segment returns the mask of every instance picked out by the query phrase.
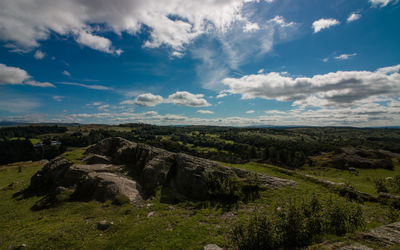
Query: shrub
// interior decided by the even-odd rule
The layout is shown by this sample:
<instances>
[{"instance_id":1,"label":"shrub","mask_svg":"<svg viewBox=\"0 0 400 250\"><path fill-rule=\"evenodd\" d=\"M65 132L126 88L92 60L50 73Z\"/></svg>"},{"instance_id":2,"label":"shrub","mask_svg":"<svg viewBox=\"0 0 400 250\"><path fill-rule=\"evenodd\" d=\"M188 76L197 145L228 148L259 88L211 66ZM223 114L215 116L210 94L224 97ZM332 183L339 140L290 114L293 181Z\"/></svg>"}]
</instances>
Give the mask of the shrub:
<instances>
[{"instance_id":1,"label":"shrub","mask_svg":"<svg viewBox=\"0 0 400 250\"><path fill-rule=\"evenodd\" d=\"M243 201L252 200L259 196L259 187L257 179L246 181L234 176L226 176L217 172L208 172L204 173L205 181L206 179L208 196L209 196L211 200L228 203L236 203L239 201Z\"/></svg>"},{"instance_id":2,"label":"shrub","mask_svg":"<svg viewBox=\"0 0 400 250\"><path fill-rule=\"evenodd\" d=\"M378 193L381 192L396 193L396 194L400 193L400 175L398 175L392 178L378 178L374 179L375 186Z\"/></svg>"},{"instance_id":3,"label":"shrub","mask_svg":"<svg viewBox=\"0 0 400 250\"><path fill-rule=\"evenodd\" d=\"M257 211L249 221L236 224L231 231L230 236L232 247L238 249L271 249L301 247L307 246L320 237L324 233L333 233L338 235L342 235L348 232L352 232L364 225L364 218L361 208L358 204L344 200L338 199L323 202L314 195L311 199L303 201L299 204L295 199L290 200L276 210L277 212L268 217Z\"/></svg>"},{"instance_id":4,"label":"shrub","mask_svg":"<svg viewBox=\"0 0 400 250\"><path fill-rule=\"evenodd\" d=\"M252 249L256 250L261 249L276 249L281 243L281 239L277 238L279 237L277 232L275 223L272 222L270 218L260 212L256 212L247 222L241 222L235 225L234 226L231 233L231 239L232 245L234 245L236 249Z\"/></svg>"},{"instance_id":5,"label":"shrub","mask_svg":"<svg viewBox=\"0 0 400 250\"><path fill-rule=\"evenodd\" d=\"M387 183L386 185L386 180L383 178L376 178L374 181L375 187L378 193L381 192L388 192Z\"/></svg>"},{"instance_id":6,"label":"shrub","mask_svg":"<svg viewBox=\"0 0 400 250\"><path fill-rule=\"evenodd\" d=\"M130 203L130 199L127 196L119 194L120 195L116 195L113 201L114 206L115 205L117 205L121 206L125 204L129 204Z\"/></svg>"}]
</instances>

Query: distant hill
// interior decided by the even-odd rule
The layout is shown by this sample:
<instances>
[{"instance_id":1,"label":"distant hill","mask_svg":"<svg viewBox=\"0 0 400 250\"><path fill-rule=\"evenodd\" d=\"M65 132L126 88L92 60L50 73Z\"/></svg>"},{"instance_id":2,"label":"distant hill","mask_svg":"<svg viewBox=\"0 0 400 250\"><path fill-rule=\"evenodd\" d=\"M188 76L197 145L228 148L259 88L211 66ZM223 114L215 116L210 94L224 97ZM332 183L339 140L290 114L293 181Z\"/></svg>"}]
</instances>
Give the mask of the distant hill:
<instances>
[{"instance_id":1,"label":"distant hill","mask_svg":"<svg viewBox=\"0 0 400 250\"><path fill-rule=\"evenodd\" d=\"M79 123L26 123L20 122L4 121L0 121L0 127L20 126L25 126L34 125L38 126L42 125L49 126L55 125L62 126L76 127L80 125Z\"/></svg>"}]
</instances>

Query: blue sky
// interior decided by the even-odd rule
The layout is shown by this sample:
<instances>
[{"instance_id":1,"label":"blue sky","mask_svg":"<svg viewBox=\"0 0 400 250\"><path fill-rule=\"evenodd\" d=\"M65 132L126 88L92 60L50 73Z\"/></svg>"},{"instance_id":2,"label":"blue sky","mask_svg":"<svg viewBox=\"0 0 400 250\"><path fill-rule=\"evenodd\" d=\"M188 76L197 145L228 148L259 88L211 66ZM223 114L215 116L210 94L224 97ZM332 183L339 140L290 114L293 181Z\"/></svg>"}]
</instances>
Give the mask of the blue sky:
<instances>
[{"instance_id":1,"label":"blue sky","mask_svg":"<svg viewBox=\"0 0 400 250\"><path fill-rule=\"evenodd\" d=\"M206 1L164 0L113 0L64 1L52 0L2 0L0 4L0 120L27 122L67 122L116 124L134 122L170 125L194 124L239 126L258 125L370 126L400 126L400 4L398 0L325 0L212 0Z\"/></svg>"}]
</instances>

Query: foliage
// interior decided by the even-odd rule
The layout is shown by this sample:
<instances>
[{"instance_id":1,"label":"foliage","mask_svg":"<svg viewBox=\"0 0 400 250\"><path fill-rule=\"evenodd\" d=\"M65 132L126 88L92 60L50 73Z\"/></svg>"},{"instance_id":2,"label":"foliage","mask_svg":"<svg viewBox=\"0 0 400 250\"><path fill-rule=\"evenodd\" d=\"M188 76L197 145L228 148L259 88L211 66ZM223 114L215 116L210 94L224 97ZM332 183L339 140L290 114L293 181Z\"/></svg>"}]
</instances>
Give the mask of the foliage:
<instances>
[{"instance_id":1,"label":"foliage","mask_svg":"<svg viewBox=\"0 0 400 250\"><path fill-rule=\"evenodd\" d=\"M309 245L325 233L333 233L337 235L342 235L349 232L353 232L364 225L364 217L360 205L351 202L339 199L332 199L324 202L315 196L309 200L299 203L292 199L277 208L275 213L269 216L264 212L257 211L248 221L237 223L233 228L230 234L230 238L233 248L238 249L272 249L300 247Z\"/></svg>"},{"instance_id":2,"label":"foliage","mask_svg":"<svg viewBox=\"0 0 400 250\"><path fill-rule=\"evenodd\" d=\"M57 156L65 151L65 147L62 145L54 145L56 146L49 145L45 145L41 147L33 147L32 143L27 139L22 140L6 140L0 141L0 164L5 164L13 162L26 161L30 160L51 159Z\"/></svg>"},{"instance_id":3,"label":"foliage","mask_svg":"<svg viewBox=\"0 0 400 250\"><path fill-rule=\"evenodd\" d=\"M396 194L400 194L400 175L397 175L393 177L379 178L375 178L374 181L377 192L387 192Z\"/></svg>"},{"instance_id":4,"label":"foliage","mask_svg":"<svg viewBox=\"0 0 400 250\"><path fill-rule=\"evenodd\" d=\"M207 185L207 191L211 201L212 200L219 201L223 203L235 203L241 201L251 200L255 198L259 195L259 186L256 180L250 181L245 181L235 176L226 176L216 171L214 172L205 172L203 175Z\"/></svg>"}]
</instances>

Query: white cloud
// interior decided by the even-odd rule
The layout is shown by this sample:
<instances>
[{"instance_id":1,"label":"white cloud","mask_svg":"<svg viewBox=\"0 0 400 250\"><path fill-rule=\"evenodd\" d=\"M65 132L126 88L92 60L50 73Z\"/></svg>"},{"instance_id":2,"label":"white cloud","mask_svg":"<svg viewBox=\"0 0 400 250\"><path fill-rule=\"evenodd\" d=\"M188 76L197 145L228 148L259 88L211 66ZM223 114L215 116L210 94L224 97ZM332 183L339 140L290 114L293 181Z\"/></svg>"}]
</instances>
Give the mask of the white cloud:
<instances>
[{"instance_id":1,"label":"white cloud","mask_svg":"<svg viewBox=\"0 0 400 250\"><path fill-rule=\"evenodd\" d=\"M369 0L369 1L373 7L381 7L381 8L386 6L391 2L393 1L391 0Z\"/></svg>"},{"instance_id":2,"label":"white cloud","mask_svg":"<svg viewBox=\"0 0 400 250\"><path fill-rule=\"evenodd\" d=\"M348 59L357 55L357 53L352 53L354 54L344 54L337 56L334 57L334 59L339 60L348 60Z\"/></svg>"},{"instance_id":3,"label":"white cloud","mask_svg":"<svg viewBox=\"0 0 400 250\"><path fill-rule=\"evenodd\" d=\"M34 54L34 58L39 60L43 59L46 55L45 53L39 50L37 50Z\"/></svg>"},{"instance_id":4,"label":"white cloud","mask_svg":"<svg viewBox=\"0 0 400 250\"><path fill-rule=\"evenodd\" d=\"M263 68L259 70L258 69L257 73L260 74L264 73L264 69Z\"/></svg>"},{"instance_id":5,"label":"white cloud","mask_svg":"<svg viewBox=\"0 0 400 250\"><path fill-rule=\"evenodd\" d=\"M324 62L328 62L329 61L329 57L325 57L327 58L323 58L322 61Z\"/></svg>"},{"instance_id":6,"label":"white cloud","mask_svg":"<svg viewBox=\"0 0 400 250\"><path fill-rule=\"evenodd\" d=\"M125 100L119 103L122 105L133 105L135 103L134 100Z\"/></svg>"},{"instance_id":7,"label":"white cloud","mask_svg":"<svg viewBox=\"0 0 400 250\"><path fill-rule=\"evenodd\" d=\"M245 112L247 113L245 114L252 114L256 112L253 110L249 110Z\"/></svg>"},{"instance_id":8,"label":"white cloud","mask_svg":"<svg viewBox=\"0 0 400 250\"><path fill-rule=\"evenodd\" d=\"M197 113L206 114L214 114L214 112L209 110L198 110Z\"/></svg>"},{"instance_id":9,"label":"white cloud","mask_svg":"<svg viewBox=\"0 0 400 250\"><path fill-rule=\"evenodd\" d=\"M163 97L158 95L154 95L150 93L144 93L146 94L141 94L136 97L134 101L135 104L142 106L148 107L152 107L157 105L163 102Z\"/></svg>"},{"instance_id":10,"label":"white cloud","mask_svg":"<svg viewBox=\"0 0 400 250\"><path fill-rule=\"evenodd\" d=\"M244 32L250 32L255 31L260 29L259 25L256 23L250 23L250 22L246 24L243 29Z\"/></svg>"},{"instance_id":11,"label":"white cloud","mask_svg":"<svg viewBox=\"0 0 400 250\"><path fill-rule=\"evenodd\" d=\"M102 102L93 102L85 105L89 106L99 106L103 104Z\"/></svg>"},{"instance_id":12,"label":"white cloud","mask_svg":"<svg viewBox=\"0 0 400 250\"><path fill-rule=\"evenodd\" d=\"M106 53L120 55L123 51L120 49L117 50L112 47L112 43L109 39L96 35L94 35L85 30L81 30L78 34L76 41L81 44L87 46L92 49L101 51Z\"/></svg>"},{"instance_id":13,"label":"white cloud","mask_svg":"<svg viewBox=\"0 0 400 250\"><path fill-rule=\"evenodd\" d=\"M114 48L108 38L101 36L102 32L111 31L119 35L123 32L133 35L142 32L149 32L149 39L144 43L144 47L158 47L164 45L171 47L175 51L181 52L191 41L203 34L209 34L212 29L222 33L228 31L234 22L240 21L247 23L242 11L244 5L249 2L259 2L255 0L237 0L209 1L195 0L191 1L183 0L167 0L163 1L153 0L131 0L106 1L90 0L86 1L74 0L67 1L53 0L34 0L26 1L2 0L0 4L0 40L11 42L22 48L31 48L38 47L40 41L49 39L51 32L66 36L74 35L77 42L98 50L108 53L120 54L122 50ZM29 9L29 16L25 13Z\"/></svg>"},{"instance_id":14,"label":"white cloud","mask_svg":"<svg viewBox=\"0 0 400 250\"><path fill-rule=\"evenodd\" d=\"M52 96L53 99L59 102L63 100L65 97L63 96Z\"/></svg>"},{"instance_id":15,"label":"white cloud","mask_svg":"<svg viewBox=\"0 0 400 250\"><path fill-rule=\"evenodd\" d=\"M117 113L113 112L65 114L45 120L42 115L41 122L49 121L66 122L96 123L115 124L133 122L140 122L152 124L167 125L208 125L231 126L270 125L282 126L295 125L320 126L394 126L400 124L400 99L396 98L377 98L373 97L366 100L352 107L327 107L307 109L300 107L285 111L277 110L271 110L265 111L266 115L262 115L252 118L234 116L223 118L206 118L192 117L174 114L168 114L162 115L152 111L142 113L124 112ZM7 120L16 120L24 117L29 120L35 117L21 116L16 116L12 117L7 117ZM2 98L0 98L0 108L3 107ZM383 101L388 104L382 104Z\"/></svg>"},{"instance_id":16,"label":"white cloud","mask_svg":"<svg viewBox=\"0 0 400 250\"><path fill-rule=\"evenodd\" d=\"M28 85L38 87L55 87L54 85L48 82L38 82L32 79L26 71L17 67L10 67L3 64L0 64L0 84L5 84L24 85Z\"/></svg>"},{"instance_id":17,"label":"white cloud","mask_svg":"<svg viewBox=\"0 0 400 250\"><path fill-rule=\"evenodd\" d=\"M219 99L220 98L222 98L228 96L228 94L223 91L222 91L215 97Z\"/></svg>"},{"instance_id":18,"label":"white cloud","mask_svg":"<svg viewBox=\"0 0 400 250\"><path fill-rule=\"evenodd\" d=\"M314 30L314 33L317 33L324 29L331 28L329 27L335 26L340 24L340 22L338 20L330 18L331 19L324 19L324 18L313 22L312 26Z\"/></svg>"},{"instance_id":19,"label":"white cloud","mask_svg":"<svg viewBox=\"0 0 400 250\"><path fill-rule=\"evenodd\" d=\"M322 75L316 75L312 77L299 77L295 78L282 75L276 72L265 74L247 75L240 78L225 78L222 83L230 88L224 91L234 94L240 94L243 99L250 99L257 98L272 99L280 101L293 101L293 105L300 106L312 106L321 107L325 106L329 107L334 106L350 106L366 100L373 97L384 97L391 98L400 94L400 74L396 71L400 71L400 66L381 68L374 72L368 71L343 71L333 72Z\"/></svg>"},{"instance_id":20,"label":"white cloud","mask_svg":"<svg viewBox=\"0 0 400 250\"><path fill-rule=\"evenodd\" d=\"M10 67L3 64L0 64L0 84L20 84L31 77L29 75L26 71L17 67Z\"/></svg>"},{"instance_id":21,"label":"white cloud","mask_svg":"<svg viewBox=\"0 0 400 250\"><path fill-rule=\"evenodd\" d=\"M352 15L351 13L347 19L347 23L349 23L357 20L361 18L361 14L356 13L352 13Z\"/></svg>"},{"instance_id":22,"label":"white cloud","mask_svg":"<svg viewBox=\"0 0 400 250\"><path fill-rule=\"evenodd\" d=\"M170 95L166 101L166 102L171 103L178 105L184 106L195 107L205 107L210 106L212 105L207 102L207 100L203 98L205 96L202 94L193 94L186 91L178 91L175 93Z\"/></svg>"},{"instance_id":23,"label":"white cloud","mask_svg":"<svg viewBox=\"0 0 400 250\"><path fill-rule=\"evenodd\" d=\"M190 52L193 57L200 60L202 63L196 66L196 74L200 77L202 86L207 89L218 91L222 90L221 80L227 76L231 70L238 70L242 65L247 63L251 60L255 60L263 55L270 52L274 45L293 39L297 33L298 24L286 20L280 16L276 16L271 19L255 18L251 23L245 20L239 20L233 23L230 28L224 32L210 31L210 35L207 40L202 38L201 47L191 48ZM259 28L255 29L250 32L245 32L246 26L254 28L256 23ZM249 23L254 25L248 26Z\"/></svg>"},{"instance_id":24,"label":"white cloud","mask_svg":"<svg viewBox=\"0 0 400 250\"><path fill-rule=\"evenodd\" d=\"M381 68L377 70L377 73L385 74L389 74L393 73L398 72L400 71L400 63L399 65L386 67Z\"/></svg>"},{"instance_id":25,"label":"white cloud","mask_svg":"<svg viewBox=\"0 0 400 250\"><path fill-rule=\"evenodd\" d=\"M111 106L107 104L104 105L101 105L96 108L101 111L105 111Z\"/></svg>"},{"instance_id":26,"label":"white cloud","mask_svg":"<svg viewBox=\"0 0 400 250\"><path fill-rule=\"evenodd\" d=\"M29 80L24 82L24 85L28 85L36 87L50 87L55 88L55 87L52 83L46 82L38 82L34 80Z\"/></svg>"},{"instance_id":27,"label":"white cloud","mask_svg":"<svg viewBox=\"0 0 400 250\"><path fill-rule=\"evenodd\" d=\"M110 89L112 88L108 87L101 85L94 84L94 85L78 83L74 82L58 82L58 84L69 85L82 87L90 89L99 90L112 90Z\"/></svg>"},{"instance_id":28,"label":"white cloud","mask_svg":"<svg viewBox=\"0 0 400 250\"><path fill-rule=\"evenodd\" d=\"M69 72L66 70L65 70L61 73L66 76L71 76L70 72Z\"/></svg>"},{"instance_id":29,"label":"white cloud","mask_svg":"<svg viewBox=\"0 0 400 250\"><path fill-rule=\"evenodd\" d=\"M173 51L171 55L178 58L182 58L184 55L184 53L176 51L174 51L174 53Z\"/></svg>"}]
</instances>

